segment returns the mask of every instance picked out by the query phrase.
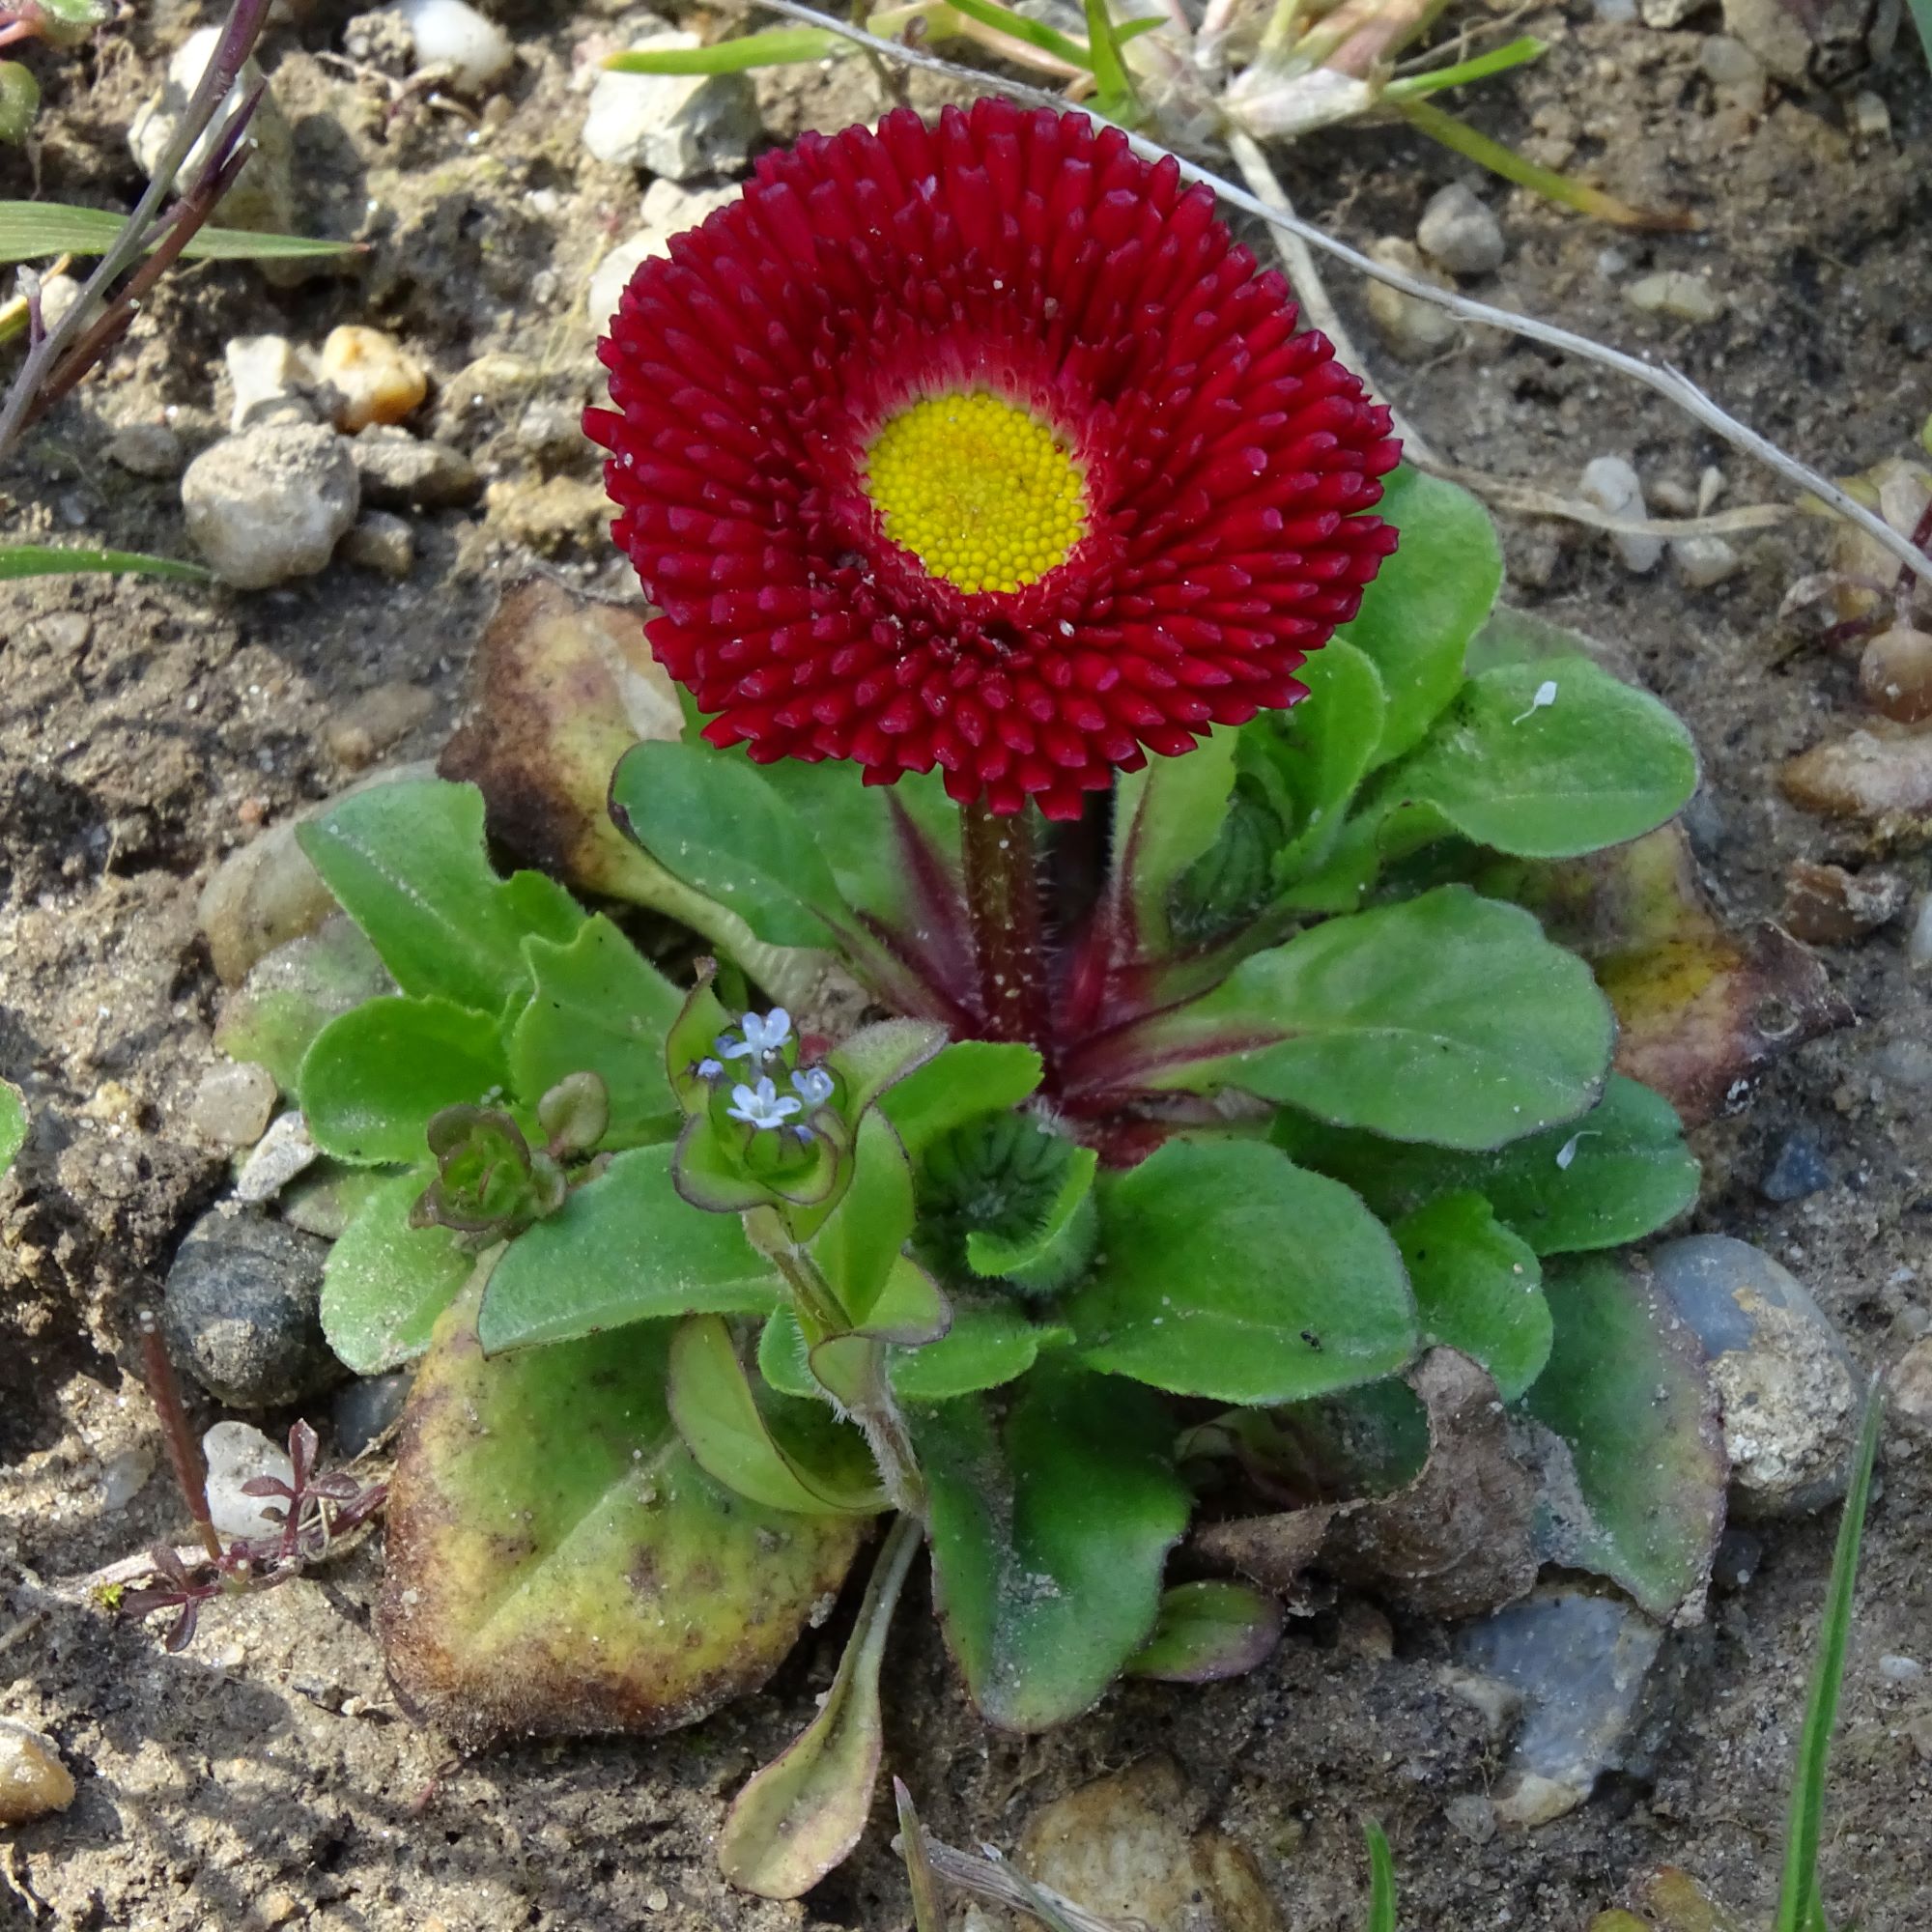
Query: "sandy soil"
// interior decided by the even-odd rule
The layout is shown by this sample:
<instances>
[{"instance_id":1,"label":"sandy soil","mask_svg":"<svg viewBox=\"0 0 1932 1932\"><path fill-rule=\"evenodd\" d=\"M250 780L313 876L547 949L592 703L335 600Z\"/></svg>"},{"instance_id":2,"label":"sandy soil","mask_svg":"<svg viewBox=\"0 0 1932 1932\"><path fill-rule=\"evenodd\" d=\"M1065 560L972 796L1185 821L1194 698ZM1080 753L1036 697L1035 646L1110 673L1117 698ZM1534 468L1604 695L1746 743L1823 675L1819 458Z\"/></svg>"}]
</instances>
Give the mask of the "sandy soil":
<instances>
[{"instance_id":1,"label":"sandy soil","mask_svg":"<svg viewBox=\"0 0 1932 1932\"><path fill-rule=\"evenodd\" d=\"M193 448L226 426L216 377L229 336L379 322L434 368L430 422L473 455L493 486L479 508L417 518L418 563L401 585L347 568L262 596L76 579L0 589L0 1071L27 1090L35 1134L0 1202L0 1713L51 1733L80 1784L72 1808L0 1840L0 1922L177 1930L298 1922L337 1931L903 1924L907 1911L883 1812L864 1853L801 1909L727 1895L709 1845L735 1784L795 1731L833 1671L838 1624L810 1639L765 1694L677 1739L530 1747L462 1763L395 1710L369 1627L376 1549L271 1595L213 1608L185 1657L80 1604L71 1579L181 1527L164 1474L110 1506L158 1450L128 1351L133 1309L154 1297L176 1241L224 1182L224 1160L185 1124L220 994L194 924L195 892L226 849L350 778L324 727L355 693L398 681L432 693L431 715L385 756L431 754L460 707L467 658L500 587L539 562L577 582L622 588L584 494L542 489L595 480L591 452L529 427L532 403L573 412L593 380L580 296L592 262L634 225L639 181L582 156L572 73L611 41L617 14L519 7L509 117L482 131L330 68L347 10L326 5L272 32L265 59L295 128L307 225L376 244L358 269L274 291L246 267L199 268L170 284L109 372L57 412L1 481L14 529L185 553L177 491L101 461L114 429L166 413ZM1065 1732L1025 1744L988 1734L961 1700L927 1619L904 1614L888 1679L892 1757L944 1837L1011 1845L1037 1804L1156 1747L1179 1760L1196 1809L1249 1848L1287 1925L1312 1932L1362 1922L1361 1819L1388 1826L1411 1925L1569 1932L1657 1861L1686 1864L1758 1916L1775 1893L1780 1810L1831 1540L1829 1520L1771 1528L1756 1577L1717 1602L1684 1718L1652 1786L1624 1783L1550 1828L1470 1843L1443 1812L1498 1770L1478 1718L1440 1689L1441 1632L1404 1626L1386 1656L1374 1619L1341 1608L1299 1626L1256 1678L1205 1691L1128 1689ZM1715 8L1667 32L1539 8L1520 24L1554 43L1542 65L1463 98L1476 122L1645 203L1690 206L1705 223L1693 236L1617 233L1513 192L1496 195L1511 255L1479 292L1674 361L1786 445L1837 471L1907 450L1932 404L1924 275L1932 178L1932 86L1913 46L1852 81L1889 103L1893 139L1853 140L1843 94L1780 89L1760 117L1721 113L1697 61ZM1861 1024L1794 1057L1738 1117L1699 1135L1709 1181L1696 1224L1760 1240L1810 1283L1869 1367L1887 1366L1926 1327L1926 1095L1888 1073L1887 1047L1928 1039L1928 1006L1897 925L1829 958ZM1775 913L1789 860L1839 854L1845 841L1780 801L1770 774L1855 704L1851 669L1776 633L1777 599L1817 545L1804 526L1742 540L1747 569L1713 592L1626 574L1601 539L1563 525L1507 523L1518 601L1621 643L1697 732L1708 779L1692 828L1718 891L1741 914ZM1932 1662L1932 1466L1895 1433L1870 1537L1829 1822L1827 1894L1837 1921L1887 1932L1932 1925L1932 1771L1907 1736L1932 1690L1880 1676L1882 1654ZM1336 290L1393 395L1447 455L1474 469L1568 489L1590 455L1631 455L1652 487L1722 466L1735 503L1770 486L1653 399L1522 345L1479 338L1420 369L1391 359L1340 282ZM138 184L120 130L189 20L144 9L78 59L40 61L51 107L36 153L0 155L0 193L125 202ZM1352 128L1305 145L1282 164L1296 203L1354 240L1411 232L1428 193L1465 166L1407 133ZM781 135L875 111L857 69L766 87L767 124ZM1706 272L1728 310L1696 328L1635 315L1618 290L1650 267ZM1756 1191L1773 1148L1800 1123L1815 1136L1837 1184L1781 1208ZM479 409L456 374L486 355L518 357L526 377Z\"/></svg>"}]
</instances>

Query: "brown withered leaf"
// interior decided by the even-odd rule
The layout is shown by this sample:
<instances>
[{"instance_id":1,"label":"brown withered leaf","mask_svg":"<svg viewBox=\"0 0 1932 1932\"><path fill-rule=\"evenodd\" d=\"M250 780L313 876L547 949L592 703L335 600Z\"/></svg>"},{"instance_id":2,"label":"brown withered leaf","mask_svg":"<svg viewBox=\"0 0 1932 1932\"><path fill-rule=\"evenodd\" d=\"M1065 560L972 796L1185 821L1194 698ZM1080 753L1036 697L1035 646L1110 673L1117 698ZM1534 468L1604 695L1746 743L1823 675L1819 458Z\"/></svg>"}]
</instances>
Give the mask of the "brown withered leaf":
<instances>
[{"instance_id":1,"label":"brown withered leaf","mask_svg":"<svg viewBox=\"0 0 1932 1932\"><path fill-rule=\"evenodd\" d=\"M1418 1614L1460 1618L1492 1609L1524 1595L1534 1584L1539 1562L1530 1537L1537 1484L1511 1452L1506 1413L1492 1378L1477 1363L1454 1350L1436 1348L1407 1378L1426 1412L1430 1446L1421 1473L1388 1495L1208 1524L1192 1540L1202 1555L1238 1569L1293 1604L1307 1591L1302 1573L1316 1566L1341 1580L1369 1589Z\"/></svg>"},{"instance_id":2,"label":"brown withered leaf","mask_svg":"<svg viewBox=\"0 0 1932 1932\"><path fill-rule=\"evenodd\" d=\"M1748 1082L1774 1061L1822 1034L1852 1023L1852 1009L1832 987L1821 961L1771 921L1732 932L1719 921L1701 883L1684 831L1675 822L1630 843L1587 858L1515 868L1499 888L1537 913L1552 937L1589 960L1619 1019L1615 1067L1667 1096L1688 1125L1701 1124L1740 1098Z\"/></svg>"},{"instance_id":3,"label":"brown withered leaf","mask_svg":"<svg viewBox=\"0 0 1932 1932\"><path fill-rule=\"evenodd\" d=\"M639 611L585 601L547 579L533 578L509 589L478 644L472 674L473 703L439 760L442 778L474 782L485 792L491 833L518 857L584 889L642 901L643 871L658 869L611 824L607 808L610 776L620 756L639 740L674 739L684 723L675 688L651 656Z\"/></svg>"}]
</instances>

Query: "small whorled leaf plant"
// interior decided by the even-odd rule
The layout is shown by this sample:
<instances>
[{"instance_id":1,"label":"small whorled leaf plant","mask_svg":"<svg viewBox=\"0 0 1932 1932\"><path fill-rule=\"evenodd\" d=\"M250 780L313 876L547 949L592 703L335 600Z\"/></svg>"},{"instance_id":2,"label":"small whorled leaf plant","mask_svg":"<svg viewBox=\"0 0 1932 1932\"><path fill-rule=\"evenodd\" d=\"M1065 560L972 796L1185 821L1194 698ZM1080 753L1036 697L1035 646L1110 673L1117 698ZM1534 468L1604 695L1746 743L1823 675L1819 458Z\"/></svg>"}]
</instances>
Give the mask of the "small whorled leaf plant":
<instances>
[{"instance_id":1,"label":"small whorled leaf plant","mask_svg":"<svg viewBox=\"0 0 1932 1932\"><path fill-rule=\"evenodd\" d=\"M681 991L613 923L537 872L493 873L475 790L398 781L344 798L300 837L394 986L284 1040L290 1085L352 1210L329 1261L324 1321L342 1359L367 1374L421 1357L391 1500L384 1636L403 1694L465 1735L685 1722L764 1678L843 1577L867 1518L896 1516L840 1675L813 1730L746 1792L723 1852L734 1879L779 1895L805 1889L856 1840L876 1767L879 1645L913 1548L926 1543L948 1645L980 1712L1023 1731L1080 1714L1123 1671L1194 1679L1252 1665L1280 1621L1253 1593L1163 1578L1202 1490L1201 1444L1393 1390L1426 1348L1459 1350L1572 1454L1572 1503L1634 1481L1592 1355L1624 1347L1647 1318L1588 1257L1653 1232L1694 1199L1698 1175L1666 1101L1610 1071L1613 1016L1588 967L1484 884L1636 838L1676 813L1697 780L1691 743L1669 712L1582 654L1539 655L1492 612L1502 576L1493 528L1471 497L1395 466L1385 420L1194 195L1086 122L983 103L928 130L910 115L767 160L744 199L639 273L606 345L616 412L595 415L628 548L659 607L652 645L696 704L683 741L639 745L611 776L610 809L721 952ZM872 1021L831 1026L747 991L801 949L856 980ZM1702 1550L1663 1551L1648 1528L1643 1584L1662 1607L1692 1587ZM1617 1529L1647 1507L1619 1493L1569 1556L1621 1576Z\"/></svg>"}]
</instances>

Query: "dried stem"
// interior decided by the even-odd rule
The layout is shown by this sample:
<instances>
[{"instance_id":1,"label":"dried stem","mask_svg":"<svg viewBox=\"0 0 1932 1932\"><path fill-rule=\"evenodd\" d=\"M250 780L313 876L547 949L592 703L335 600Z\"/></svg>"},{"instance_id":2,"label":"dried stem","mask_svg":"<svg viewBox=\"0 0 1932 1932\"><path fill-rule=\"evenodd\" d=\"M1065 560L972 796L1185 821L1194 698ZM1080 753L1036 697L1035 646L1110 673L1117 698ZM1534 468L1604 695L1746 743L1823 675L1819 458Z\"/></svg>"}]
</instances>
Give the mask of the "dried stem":
<instances>
[{"instance_id":1,"label":"dried stem","mask_svg":"<svg viewBox=\"0 0 1932 1932\"><path fill-rule=\"evenodd\" d=\"M1446 310L1465 321L1492 327L1609 368L1656 392L1717 434L1866 532L1900 563L1916 571L1924 565L1925 554L1830 479L1799 461L1729 413L1673 367L1657 365L1549 323L1482 302L1382 265L1294 214L1268 207L1264 200L1143 135L1128 133L1133 150L1149 160L1173 159L1184 179L1208 185L1231 205L1291 234L1373 279ZM881 39L797 0L757 0L768 11L828 29L899 61L997 90L1014 99L1064 112L1067 104L1060 96Z\"/></svg>"},{"instance_id":2,"label":"dried stem","mask_svg":"<svg viewBox=\"0 0 1932 1932\"><path fill-rule=\"evenodd\" d=\"M153 242L156 220L184 164L228 94L255 43L267 15L270 0L235 0L215 49L139 202L61 323L31 349L0 408L0 457L7 455L42 406L43 392L97 305L107 299L116 282ZM219 170L228 157L218 154L202 173L204 181ZM176 242L176 252L206 217L205 211ZM68 378L69 388L82 371ZM231 137L240 131L231 124Z\"/></svg>"},{"instance_id":3,"label":"dried stem","mask_svg":"<svg viewBox=\"0 0 1932 1932\"><path fill-rule=\"evenodd\" d=\"M1034 808L1028 806L1010 816L996 815L981 802L961 807L961 840L965 894L979 977L982 1022L988 1038L1033 1044L1050 1059L1049 984Z\"/></svg>"},{"instance_id":4,"label":"dried stem","mask_svg":"<svg viewBox=\"0 0 1932 1932\"><path fill-rule=\"evenodd\" d=\"M160 1424L167 1457L195 1526L202 1547L211 1562L219 1563L224 1552L212 1520L207 1495L207 1468L199 1444L192 1430L166 1345L152 1312L143 1310L139 1319L143 1379Z\"/></svg>"}]
</instances>

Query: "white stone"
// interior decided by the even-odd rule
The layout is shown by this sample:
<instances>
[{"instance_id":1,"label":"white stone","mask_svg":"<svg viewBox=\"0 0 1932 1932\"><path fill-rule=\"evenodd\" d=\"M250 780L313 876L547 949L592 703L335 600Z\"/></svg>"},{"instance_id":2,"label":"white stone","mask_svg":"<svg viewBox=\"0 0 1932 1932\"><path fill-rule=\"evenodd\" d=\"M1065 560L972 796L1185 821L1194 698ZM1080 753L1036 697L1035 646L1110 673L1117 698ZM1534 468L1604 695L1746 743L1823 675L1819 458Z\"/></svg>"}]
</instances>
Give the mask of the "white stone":
<instances>
[{"instance_id":1,"label":"white stone","mask_svg":"<svg viewBox=\"0 0 1932 1932\"><path fill-rule=\"evenodd\" d=\"M743 167L759 126L752 84L744 73L697 75L631 74L607 71L600 73L591 93L582 139L595 158L615 165L640 168L677 182ZM630 51L693 48L702 44L696 35L664 29L633 41Z\"/></svg>"},{"instance_id":2,"label":"white stone","mask_svg":"<svg viewBox=\"0 0 1932 1932\"><path fill-rule=\"evenodd\" d=\"M117 1512L126 1507L142 1490L154 1472L155 1459L153 1452L142 1443L122 1450L103 1461L98 1484L100 1506L107 1512Z\"/></svg>"},{"instance_id":3,"label":"white stone","mask_svg":"<svg viewBox=\"0 0 1932 1932\"><path fill-rule=\"evenodd\" d=\"M457 91L478 96L510 69L516 59L511 43L500 27L460 0L402 0L395 10L412 32L417 67L447 67Z\"/></svg>"},{"instance_id":4,"label":"white stone","mask_svg":"<svg viewBox=\"0 0 1932 1932\"><path fill-rule=\"evenodd\" d=\"M1915 1683L1924 1676L1924 1666L1912 1657L1896 1654L1884 1654L1878 1660L1878 1672L1886 1681L1896 1684Z\"/></svg>"},{"instance_id":5,"label":"white stone","mask_svg":"<svg viewBox=\"0 0 1932 1932\"><path fill-rule=\"evenodd\" d=\"M1888 140L1891 137L1892 126L1889 106L1881 97L1869 91L1861 91L1854 97L1850 104L1848 117L1852 130L1859 138L1869 141Z\"/></svg>"},{"instance_id":6,"label":"white stone","mask_svg":"<svg viewBox=\"0 0 1932 1932\"><path fill-rule=\"evenodd\" d=\"M243 139L256 152L219 203L218 219L223 225L289 233L295 225L292 130L271 91L264 92ZM168 147L219 41L222 29L210 25L189 36L171 58L161 89L137 112L128 129L129 149L142 171L151 178ZM209 126L189 151L177 179L190 181L227 119L265 79L253 60L246 62Z\"/></svg>"},{"instance_id":7,"label":"white stone","mask_svg":"<svg viewBox=\"0 0 1932 1932\"><path fill-rule=\"evenodd\" d=\"M1642 276L1624 289L1625 300L1641 312L1695 324L1709 324L1723 315L1726 303L1704 276L1685 270L1668 270Z\"/></svg>"},{"instance_id":8,"label":"white stone","mask_svg":"<svg viewBox=\"0 0 1932 1932\"><path fill-rule=\"evenodd\" d=\"M1427 205L1415 237L1423 252L1440 267L1461 277L1493 272L1505 258L1505 241L1495 214L1468 186L1454 182L1437 192Z\"/></svg>"},{"instance_id":9,"label":"white stone","mask_svg":"<svg viewBox=\"0 0 1932 1932\"><path fill-rule=\"evenodd\" d=\"M359 475L345 443L331 431L314 424L260 424L215 444L191 463L181 483L189 538L221 580L240 589L263 589L324 570L337 543L355 523L359 503Z\"/></svg>"},{"instance_id":10,"label":"white stone","mask_svg":"<svg viewBox=\"0 0 1932 1932\"><path fill-rule=\"evenodd\" d=\"M83 295L83 282L71 275L56 272L40 280L40 300L43 325L49 331L60 326Z\"/></svg>"},{"instance_id":11,"label":"white stone","mask_svg":"<svg viewBox=\"0 0 1932 1932\"><path fill-rule=\"evenodd\" d=\"M1579 486L1582 497L1608 514L1634 521L1648 518L1641 483L1634 467L1624 458L1606 455L1594 458L1583 469ZM1662 538L1612 532L1609 537L1626 567L1635 574L1646 574L1655 569L1664 551Z\"/></svg>"},{"instance_id":12,"label":"white stone","mask_svg":"<svg viewBox=\"0 0 1932 1932\"><path fill-rule=\"evenodd\" d=\"M285 1185L320 1158L320 1151L309 1138L303 1115L292 1110L276 1118L250 1154L238 1178L235 1190L238 1201L256 1206L274 1198Z\"/></svg>"},{"instance_id":13,"label":"white stone","mask_svg":"<svg viewBox=\"0 0 1932 1932\"><path fill-rule=\"evenodd\" d=\"M230 431L239 432L270 413L280 413L282 405L292 405L298 417L311 416L300 393L305 385L305 369L299 353L289 339L275 334L231 338L224 348L224 362L233 391Z\"/></svg>"},{"instance_id":14,"label":"white stone","mask_svg":"<svg viewBox=\"0 0 1932 1932\"><path fill-rule=\"evenodd\" d=\"M605 331L630 280L644 261L668 256L669 242L677 235L697 225L716 210L738 198L737 187L688 191L673 181L654 180L642 198L643 226L606 256L591 276L586 298L586 313L595 331Z\"/></svg>"},{"instance_id":15,"label":"white stone","mask_svg":"<svg viewBox=\"0 0 1932 1932\"><path fill-rule=\"evenodd\" d=\"M223 1421L213 1426L203 1437L202 1448L208 1465L207 1493L211 1517L216 1530L226 1537L254 1538L278 1534L281 1525L265 1514L265 1509L283 1507L281 1498L247 1496L242 1485L260 1476L293 1482L293 1466L285 1450L253 1426L237 1421Z\"/></svg>"},{"instance_id":16,"label":"white stone","mask_svg":"<svg viewBox=\"0 0 1932 1932\"><path fill-rule=\"evenodd\" d=\"M1670 545L1671 558L1679 580L1686 588L1694 590L1711 587L1732 577L1741 566L1742 560L1734 549L1721 538L1710 535L1693 535L1676 539Z\"/></svg>"}]
</instances>

